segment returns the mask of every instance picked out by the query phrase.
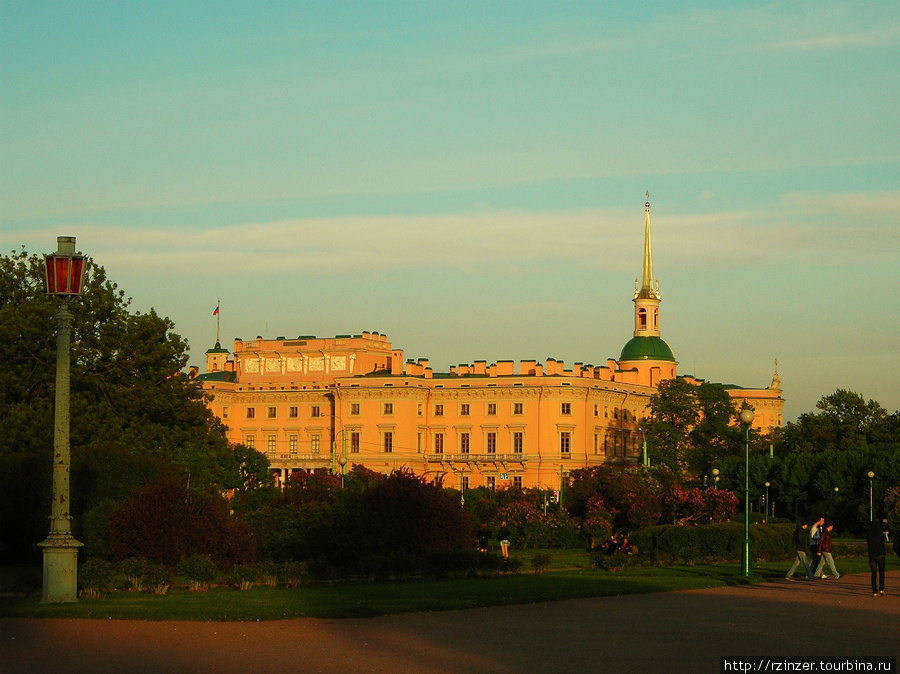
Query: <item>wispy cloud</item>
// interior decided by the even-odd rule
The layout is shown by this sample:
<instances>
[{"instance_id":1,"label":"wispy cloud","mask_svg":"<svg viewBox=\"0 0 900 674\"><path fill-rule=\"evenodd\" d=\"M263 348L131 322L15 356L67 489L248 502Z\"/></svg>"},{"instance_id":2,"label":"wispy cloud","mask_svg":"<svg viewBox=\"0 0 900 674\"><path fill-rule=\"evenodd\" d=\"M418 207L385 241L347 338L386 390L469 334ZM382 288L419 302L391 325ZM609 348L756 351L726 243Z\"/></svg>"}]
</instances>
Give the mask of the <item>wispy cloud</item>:
<instances>
[{"instance_id":1,"label":"wispy cloud","mask_svg":"<svg viewBox=\"0 0 900 674\"><path fill-rule=\"evenodd\" d=\"M593 210L531 212L497 211L440 215L358 217L282 220L203 230L160 228L81 226L63 232L59 229L0 234L0 243L7 247L33 242L53 242L57 233L76 234L80 245L102 264L134 273L218 276L235 273L272 274L300 271L311 274L336 274L374 271L452 267L469 271L487 266L528 274L535 264L560 262L617 272L634 269L640 254L641 213L597 209ZM900 259L900 191L876 193L792 193L763 210L654 215L653 225L654 246L665 265L684 269L747 266L780 259L814 260L825 264Z\"/></svg>"}]
</instances>

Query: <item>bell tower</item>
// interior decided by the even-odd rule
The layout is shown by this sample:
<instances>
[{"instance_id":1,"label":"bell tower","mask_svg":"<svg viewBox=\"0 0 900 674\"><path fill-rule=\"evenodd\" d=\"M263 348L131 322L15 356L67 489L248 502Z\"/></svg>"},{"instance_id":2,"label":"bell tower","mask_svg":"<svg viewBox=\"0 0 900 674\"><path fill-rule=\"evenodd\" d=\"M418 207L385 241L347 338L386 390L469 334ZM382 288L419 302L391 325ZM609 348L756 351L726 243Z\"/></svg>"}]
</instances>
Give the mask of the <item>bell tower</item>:
<instances>
[{"instance_id":1,"label":"bell tower","mask_svg":"<svg viewBox=\"0 0 900 674\"><path fill-rule=\"evenodd\" d=\"M645 206L645 224L642 275L640 282L635 278L635 291L633 299L635 307L635 322L634 337L660 337L659 320L659 311L660 297L658 280L654 281L652 277L652 261L650 211L649 192L647 192Z\"/></svg>"},{"instance_id":2,"label":"bell tower","mask_svg":"<svg viewBox=\"0 0 900 674\"><path fill-rule=\"evenodd\" d=\"M663 379L675 378L677 369L677 363L671 350L660 335L660 323L659 308L660 302L659 283L652 278L651 226L649 192L647 192L645 206L644 246L641 279L635 279L635 288L633 299L635 314L633 338L623 348L618 364L624 380L628 377L634 383L654 387Z\"/></svg>"}]
</instances>

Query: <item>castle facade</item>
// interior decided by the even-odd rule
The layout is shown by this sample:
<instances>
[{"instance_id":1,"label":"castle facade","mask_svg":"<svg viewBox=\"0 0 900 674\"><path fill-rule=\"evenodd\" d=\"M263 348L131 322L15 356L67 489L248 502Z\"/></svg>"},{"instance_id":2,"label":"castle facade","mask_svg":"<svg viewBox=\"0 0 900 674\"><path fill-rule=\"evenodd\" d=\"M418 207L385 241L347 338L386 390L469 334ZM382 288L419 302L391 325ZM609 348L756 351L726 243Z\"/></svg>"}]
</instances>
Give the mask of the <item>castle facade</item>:
<instances>
[{"instance_id":1,"label":"castle facade","mask_svg":"<svg viewBox=\"0 0 900 674\"><path fill-rule=\"evenodd\" d=\"M211 398L209 406L227 427L229 439L267 454L277 481L285 481L298 471L345 472L357 463L381 473L404 467L462 490L470 488L534 487L558 489L568 471L600 464L635 465L644 460L643 434L638 426L660 381L677 376L677 360L660 334L660 284L652 278L650 203L646 202L642 278L635 281L633 335L617 358L599 365L527 360L477 361L436 373L426 359L404 359L404 353L378 332L319 337L234 340L233 353L217 345L206 352L206 373L196 375ZM777 370L769 388L726 387L737 407L746 402L755 409L754 426L765 430L782 425L783 400Z\"/></svg>"}]
</instances>

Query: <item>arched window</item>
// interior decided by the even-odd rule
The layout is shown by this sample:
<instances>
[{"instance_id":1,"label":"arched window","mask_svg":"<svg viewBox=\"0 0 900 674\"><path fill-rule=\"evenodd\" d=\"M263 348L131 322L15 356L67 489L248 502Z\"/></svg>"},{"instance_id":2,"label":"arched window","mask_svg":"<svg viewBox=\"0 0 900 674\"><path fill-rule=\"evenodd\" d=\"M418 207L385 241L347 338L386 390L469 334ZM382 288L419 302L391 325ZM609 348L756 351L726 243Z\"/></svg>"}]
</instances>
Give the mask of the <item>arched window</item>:
<instances>
[{"instance_id":1,"label":"arched window","mask_svg":"<svg viewBox=\"0 0 900 674\"><path fill-rule=\"evenodd\" d=\"M647 313L645 308L641 308L638 312L638 319L639 329L645 330L647 327Z\"/></svg>"}]
</instances>

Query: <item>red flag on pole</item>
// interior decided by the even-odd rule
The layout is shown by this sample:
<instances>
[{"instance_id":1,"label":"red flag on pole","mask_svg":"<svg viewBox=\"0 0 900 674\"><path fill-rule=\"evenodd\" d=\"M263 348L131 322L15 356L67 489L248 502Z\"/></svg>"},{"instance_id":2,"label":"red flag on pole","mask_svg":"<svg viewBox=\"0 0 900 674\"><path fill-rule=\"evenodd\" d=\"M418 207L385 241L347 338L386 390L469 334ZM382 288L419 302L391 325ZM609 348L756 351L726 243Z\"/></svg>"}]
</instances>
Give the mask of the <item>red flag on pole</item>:
<instances>
[{"instance_id":1,"label":"red flag on pole","mask_svg":"<svg viewBox=\"0 0 900 674\"><path fill-rule=\"evenodd\" d=\"M212 315L214 315L214 316L219 314L219 306L217 306Z\"/></svg>"}]
</instances>

